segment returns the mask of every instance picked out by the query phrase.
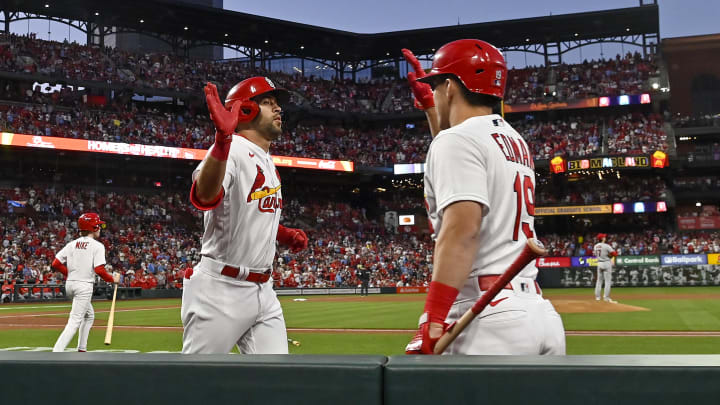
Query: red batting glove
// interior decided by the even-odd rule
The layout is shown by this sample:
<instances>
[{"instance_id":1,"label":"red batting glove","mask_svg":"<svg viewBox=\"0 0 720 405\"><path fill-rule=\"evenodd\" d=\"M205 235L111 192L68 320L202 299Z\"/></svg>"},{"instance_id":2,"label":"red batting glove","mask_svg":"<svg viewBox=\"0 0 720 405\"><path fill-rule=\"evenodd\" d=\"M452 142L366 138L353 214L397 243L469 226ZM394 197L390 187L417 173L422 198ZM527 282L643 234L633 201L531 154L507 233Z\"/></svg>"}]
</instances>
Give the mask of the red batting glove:
<instances>
[{"instance_id":1,"label":"red batting glove","mask_svg":"<svg viewBox=\"0 0 720 405\"><path fill-rule=\"evenodd\" d=\"M416 354L418 355L423 354L434 354L434 349L441 336L449 329L449 325L444 322L438 324L433 322L434 325L442 326L443 333L436 338L431 338L429 334L431 323L427 321L428 317L428 313L426 312L421 315L418 330L410 342L406 345L405 353L409 355Z\"/></svg>"},{"instance_id":2,"label":"red batting glove","mask_svg":"<svg viewBox=\"0 0 720 405\"><path fill-rule=\"evenodd\" d=\"M417 79L425 76L425 73L415 55L408 49L403 48L402 51L403 55L408 63L413 67L414 72L408 72L408 79L409 85L415 98L414 106L422 111L435 106L433 94L431 86L426 83L418 82Z\"/></svg>"},{"instance_id":3,"label":"red batting glove","mask_svg":"<svg viewBox=\"0 0 720 405\"><path fill-rule=\"evenodd\" d=\"M228 157L233 134L239 122L246 122L252 120L259 110L259 108L255 102L246 101L242 102L235 102L229 111L221 102L216 87L213 83L207 83L204 90L210 116L216 128L215 138L215 142L209 154L220 161L225 161Z\"/></svg>"},{"instance_id":4,"label":"red batting glove","mask_svg":"<svg viewBox=\"0 0 720 405\"><path fill-rule=\"evenodd\" d=\"M290 247L292 253L297 253L307 248L308 244L308 240L307 236L304 231L298 229L285 227L279 224L277 236L277 241L286 246Z\"/></svg>"},{"instance_id":5,"label":"red batting glove","mask_svg":"<svg viewBox=\"0 0 720 405\"><path fill-rule=\"evenodd\" d=\"M424 311L419 320L419 328L416 334L406 347L406 354L433 354L435 345L439 339L450 327L445 321L452 305L459 292L456 288L442 283L433 281L430 285ZM432 339L429 334L431 324L435 324L442 327L442 334Z\"/></svg>"}]
</instances>

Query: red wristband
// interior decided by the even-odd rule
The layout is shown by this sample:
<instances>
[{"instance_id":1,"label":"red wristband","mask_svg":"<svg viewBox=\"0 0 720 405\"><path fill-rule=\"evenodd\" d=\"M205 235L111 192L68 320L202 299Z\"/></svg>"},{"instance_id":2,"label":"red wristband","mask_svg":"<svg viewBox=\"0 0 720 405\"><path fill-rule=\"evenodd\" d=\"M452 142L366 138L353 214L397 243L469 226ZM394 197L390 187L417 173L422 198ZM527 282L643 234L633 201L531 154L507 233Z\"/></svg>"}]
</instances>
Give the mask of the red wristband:
<instances>
[{"instance_id":1,"label":"red wristband","mask_svg":"<svg viewBox=\"0 0 720 405\"><path fill-rule=\"evenodd\" d=\"M202 211L206 211L211 210L217 207L222 201L224 197L224 187L221 187L221 189L214 201L208 204L204 204L199 201L196 195L196 184L197 180L195 180L191 187L190 196L190 200L193 206Z\"/></svg>"},{"instance_id":2,"label":"red wristband","mask_svg":"<svg viewBox=\"0 0 720 405\"><path fill-rule=\"evenodd\" d=\"M95 273L97 274L104 280L108 283L114 283L114 278L109 274L107 272L105 268L105 265L99 265L94 268Z\"/></svg>"},{"instance_id":3,"label":"red wristband","mask_svg":"<svg viewBox=\"0 0 720 405\"><path fill-rule=\"evenodd\" d=\"M428 313L428 321L436 323L444 323L451 307L460 291L453 287L433 280L430 284L428 294L425 305L424 312Z\"/></svg>"},{"instance_id":4,"label":"red wristband","mask_svg":"<svg viewBox=\"0 0 720 405\"><path fill-rule=\"evenodd\" d=\"M222 143L215 142L210 151L210 156L220 161L227 161L229 154L231 143L232 142Z\"/></svg>"},{"instance_id":5,"label":"red wristband","mask_svg":"<svg viewBox=\"0 0 720 405\"><path fill-rule=\"evenodd\" d=\"M55 258L51 266L53 268L60 272L67 278L68 274L68 270L65 264L61 263L59 259Z\"/></svg>"}]
</instances>

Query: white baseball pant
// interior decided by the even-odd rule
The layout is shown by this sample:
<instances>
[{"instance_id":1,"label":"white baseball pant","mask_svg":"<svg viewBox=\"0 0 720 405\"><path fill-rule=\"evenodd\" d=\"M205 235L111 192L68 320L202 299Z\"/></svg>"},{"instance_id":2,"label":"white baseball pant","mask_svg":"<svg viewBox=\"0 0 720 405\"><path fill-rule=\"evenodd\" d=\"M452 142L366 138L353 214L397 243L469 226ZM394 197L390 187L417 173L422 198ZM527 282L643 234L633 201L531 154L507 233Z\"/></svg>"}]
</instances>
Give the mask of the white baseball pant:
<instances>
[{"instance_id":1,"label":"white baseball pant","mask_svg":"<svg viewBox=\"0 0 720 405\"><path fill-rule=\"evenodd\" d=\"M598 262L597 269L597 276L595 288L595 297L598 301L601 297L602 283L604 279L604 299L609 299L612 282L612 263L608 261L609 262Z\"/></svg>"},{"instance_id":2,"label":"white baseball pant","mask_svg":"<svg viewBox=\"0 0 720 405\"><path fill-rule=\"evenodd\" d=\"M492 301L467 327L446 350L443 354L494 355L564 355L566 351L564 329L561 318L549 301L543 298L533 279L517 277L511 281L512 289L502 289ZM451 323L460 318L480 297L483 293L480 289L476 278L472 278L463 286L445 322Z\"/></svg>"},{"instance_id":3,"label":"white baseball pant","mask_svg":"<svg viewBox=\"0 0 720 405\"><path fill-rule=\"evenodd\" d=\"M195 268L190 279L184 279L181 317L184 328L182 352L186 354L210 354L215 353L228 354L236 344L242 354L288 354L286 327L281 306L272 287L272 280L262 283L235 280L218 274L207 268L202 261Z\"/></svg>"},{"instance_id":4,"label":"white baseball pant","mask_svg":"<svg viewBox=\"0 0 720 405\"><path fill-rule=\"evenodd\" d=\"M65 288L67 296L72 298L72 306L68 321L63 331L56 342L53 348L53 352L63 352L74 336L77 331L79 330L77 351L86 351L88 338L90 330L94 322L94 310L91 304L91 300L93 291L93 283L81 281L67 281Z\"/></svg>"}]
</instances>

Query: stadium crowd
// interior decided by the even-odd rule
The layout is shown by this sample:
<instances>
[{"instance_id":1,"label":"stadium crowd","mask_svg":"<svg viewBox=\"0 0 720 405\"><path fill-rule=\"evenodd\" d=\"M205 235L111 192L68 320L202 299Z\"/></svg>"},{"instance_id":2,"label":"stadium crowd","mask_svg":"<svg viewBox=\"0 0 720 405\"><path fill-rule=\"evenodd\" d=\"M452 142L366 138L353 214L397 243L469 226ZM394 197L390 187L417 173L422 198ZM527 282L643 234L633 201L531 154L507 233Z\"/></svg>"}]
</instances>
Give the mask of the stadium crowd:
<instances>
[{"instance_id":1,"label":"stadium crowd","mask_svg":"<svg viewBox=\"0 0 720 405\"><path fill-rule=\"evenodd\" d=\"M668 197L668 188L666 182L661 177L622 177L618 178L616 174L607 174L601 181L595 178L589 181L568 182L562 189L554 189L550 187L538 187L536 191L537 204L542 206L563 205L610 204L617 202L652 201L665 201Z\"/></svg>"},{"instance_id":2,"label":"stadium crowd","mask_svg":"<svg viewBox=\"0 0 720 405\"><path fill-rule=\"evenodd\" d=\"M79 189L56 190L49 187L3 188L0 193L6 203L0 206L0 271L7 282L50 284L62 281L60 275L51 271L49 264L65 243L77 237L76 219L82 211L98 211L108 224L101 236L110 268L122 274L122 285L146 288L181 288L185 271L199 261L201 213L190 206L184 193L166 192L147 194L132 192L101 192ZM305 229L310 239L309 248L297 255L279 247L274 272L275 287L353 287L359 284L356 272L361 266L371 271L370 286L417 286L426 285L432 272L432 243L428 233L417 228L393 226L385 222L383 207L399 205L381 197L372 216L364 204L354 205L337 198L310 199L304 197L300 199L289 198L284 207L282 223ZM720 232L697 231L680 233L649 227L646 231L609 233L609 242L623 255L663 254L720 253ZM540 235L553 256L591 255L591 246L595 243L594 234L589 232Z\"/></svg>"},{"instance_id":3,"label":"stadium crowd","mask_svg":"<svg viewBox=\"0 0 720 405\"><path fill-rule=\"evenodd\" d=\"M696 116L678 114L672 117L672 122L673 126L682 128L687 127L706 127L711 126L720 127L720 113L715 114L711 114L695 115Z\"/></svg>"},{"instance_id":4,"label":"stadium crowd","mask_svg":"<svg viewBox=\"0 0 720 405\"><path fill-rule=\"evenodd\" d=\"M216 61L186 58L166 53L133 53L114 48L82 45L75 43L39 40L35 35L0 34L0 71L40 74L64 80L79 80L131 85L135 87L161 89L198 94L207 81L218 83L223 92L251 73L246 62L228 60ZM551 69L543 66L509 70L506 100L509 105L550 101L563 101L602 95L632 94L647 91L647 79L659 70L652 56L645 58L638 53L628 53L609 59L586 61L580 64L562 64ZM405 79L374 79L357 82L342 79L325 80L313 75L289 74L276 71L270 73L256 67L254 74L265 74L302 97L302 102L314 108L350 112L407 112L413 109L409 88Z\"/></svg>"},{"instance_id":5,"label":"stadium crowd","mask_svg":"<svg viewBox=\"0 0 720 405\"><path fill-rule=\"evenodd\" d=\"M205 149L209 148L213 139L214 129L205 113L189 109L181 113L162 111L129 104L127 108L114 110L95 110L82 105L72 108L57 107L52 104L16 104L0 103L0 129L9 132L92 140ZM363 128L338 125L302 124L288 130L273 145L271 153L277 155L353 161L362 166L391 166L396 163L423 163L431 139L426 123L391 124L377 128ZM603 139L607 140L607 154L634 153L650 153L655 150L667 150L666 134L663 129L663 122L659 115L618 115L606 121L578 117L550 122L528 120L511 123L527 141L536 159L549 159L559 154L569 157L586 156L603 153Z\"/></svg>"},{"instance_id":6,"label":"stadium crowd","mask_svg":"<svg viewBox=\"0 0 720 405\"><path fill-rule=\"evenodd\" d=\"M658 229L649 229L644 231L621 233L608 233L607 243L614 247L619 255L691 254L698 253L720 253L720 231L707 231L677 232ZM541 235L540 239L549 251L549 256L592 256L593 245L597 242L596 233L553 234Z\"/></svg>"},{"instance_id":7,"label":"stadium crowd","mask_svg":"<svg viewBox=\"0 0 720 405\"><path fill-rule=\"evenodd\" d=\"M106 258L110 268L123 274L123 286L141 286L180 287L185 269L198 259L200 233L198 226L200 215L190 204L185 195L166 192L149 194L108 192L97 192L92 190L70 189L61 191L48 187L0 188L0 197L4 201L0 208L0 267L6 278L13 278L31 283L53 280L58 282L58 274L51 272L49 266L57 252L68 242L77 237L77 217L84 211L98 211L107 218L108 228L101 233L101 240L106 248Z\"/></svg>"}]
</instances>

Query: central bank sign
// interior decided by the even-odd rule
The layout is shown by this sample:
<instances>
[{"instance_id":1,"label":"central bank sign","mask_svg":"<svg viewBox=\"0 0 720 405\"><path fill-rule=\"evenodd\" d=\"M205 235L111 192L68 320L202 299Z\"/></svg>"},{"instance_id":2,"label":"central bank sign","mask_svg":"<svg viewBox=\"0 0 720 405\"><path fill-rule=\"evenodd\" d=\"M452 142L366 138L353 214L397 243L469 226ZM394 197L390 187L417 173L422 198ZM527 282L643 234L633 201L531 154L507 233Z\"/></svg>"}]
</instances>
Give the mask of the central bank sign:
<instances>
[{"instance_id":1,"label":"central bank sign","mask_svg":"<svg viewBox=\"0 0 720 405\"><path fill-rule=\"evenodd\" d=\"M645 168L650 167L650 159L646 156L617 156L613 157L602 157L589 159L571 160L567 162L567 170L570 171L587 170L609 168L632 168L636 167L641 168Z\"/></svg>"},{"instance_id":2,"label":"central bank sign","mask_svg":"<svg viewBox=\"0 0 720 405\"><path fill-rule=\"evenodd\" d=\"M616 265L632 266L649 265L661 265L660 257L655 255L649 256L620 256L616 257Z\"/></svg>"}]
</instances>

